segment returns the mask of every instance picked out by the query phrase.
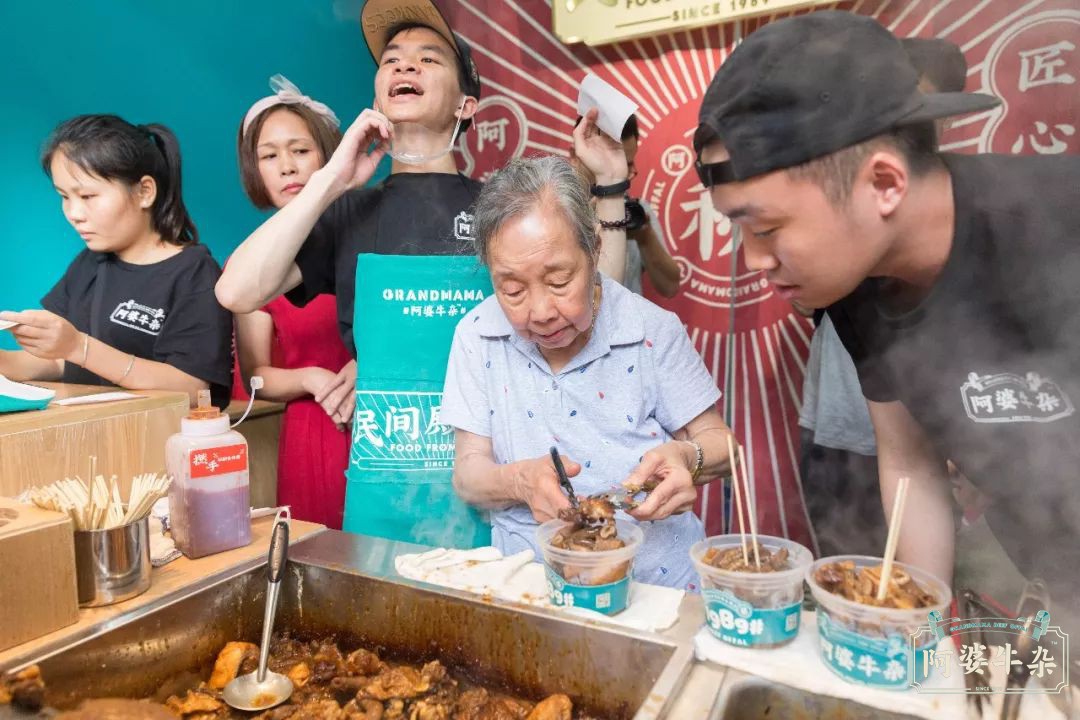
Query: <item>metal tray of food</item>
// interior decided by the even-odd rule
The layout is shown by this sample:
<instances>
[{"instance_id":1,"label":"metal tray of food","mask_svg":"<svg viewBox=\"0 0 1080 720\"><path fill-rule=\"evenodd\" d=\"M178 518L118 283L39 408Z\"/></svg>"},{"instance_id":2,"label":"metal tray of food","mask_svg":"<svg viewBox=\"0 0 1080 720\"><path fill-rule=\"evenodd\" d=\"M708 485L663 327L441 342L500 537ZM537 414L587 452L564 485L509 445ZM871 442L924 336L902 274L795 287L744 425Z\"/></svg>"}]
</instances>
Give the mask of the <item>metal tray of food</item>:
<instances>
[{"instance_id":1,"label":"metal tray of food","mask_svg":"<svg viewBox=\"0 0 1080 720\"><path fill-rule=\"evenodd\" d=\"M329 531L295 545L280 599L276 629L302 640L332 638L346 649L362 646L377 650L381 656L421 663L436 659L467 680L536 701L556 692L568 695L577 709L591 717L619 720L660 718L683 683L692 663L692 649L656 634L625 630L559 613L403 580L393 572L393 557L415 546ZM84 699L106 697L165 699L168 695L182 693L210 675L217 654L228 641L258 642L266 580L262 564L253 564L207 580L192 589L89 630L65 646L47 648L34 657L19 658L18 667L33 663L41 668L49 708L73 708Z\"/></svg>"}]
</instances>

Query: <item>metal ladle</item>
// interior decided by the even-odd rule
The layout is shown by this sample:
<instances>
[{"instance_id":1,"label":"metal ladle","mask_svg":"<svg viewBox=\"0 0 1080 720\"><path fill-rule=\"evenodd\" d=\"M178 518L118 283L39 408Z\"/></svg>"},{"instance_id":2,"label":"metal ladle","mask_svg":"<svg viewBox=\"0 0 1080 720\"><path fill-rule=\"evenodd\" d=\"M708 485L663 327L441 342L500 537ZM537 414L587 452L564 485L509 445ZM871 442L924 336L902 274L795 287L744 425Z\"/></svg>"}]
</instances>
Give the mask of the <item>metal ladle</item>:
<instances>
[{"instance_id":1,"label":"metal ladle","mask_svg":"<svg viewBox=\"0 0 1080 720\"><path fill-rule=\"evenodd\" d=\"M268 580L258 667L257 671L235 678L226 685L223 692L223 698L227 704L236 709L247 711L258 711L267 709L283 703L290 697L293 690L292 681L284 675L266 670L271 637L281 581L287 562L289 527L287 520L279 519L275 523L269 549L267 576Z\"/></svg>"}]
</instances>

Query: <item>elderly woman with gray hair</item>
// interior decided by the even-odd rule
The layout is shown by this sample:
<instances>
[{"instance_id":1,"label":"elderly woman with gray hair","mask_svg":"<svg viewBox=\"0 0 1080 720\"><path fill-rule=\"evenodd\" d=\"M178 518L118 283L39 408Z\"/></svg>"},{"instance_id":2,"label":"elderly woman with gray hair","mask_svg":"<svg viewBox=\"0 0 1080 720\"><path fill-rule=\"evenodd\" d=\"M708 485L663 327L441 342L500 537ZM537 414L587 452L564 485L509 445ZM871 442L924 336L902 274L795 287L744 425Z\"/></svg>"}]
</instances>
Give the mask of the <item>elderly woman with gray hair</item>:
<instances>
[{"instance_id":1,"label":"elderly woman with gray hair","mask_svg":"<svg viewBox=\"0 0 1080 720\"><path fill-rule=\"evenodd\" d=\"M455 489L466 502L491 511L493 543L507 554L530 547L539 554L535 538L536 527L569 505L547 450L556 445L579 494L587 495L625 486L653 488L644 502L631 513L646 535L633 570L638 581L694 590L696 579L687 550L705 535L701 521L691 512L699 485L729 471L726 438L729 432L715 406L720 394L678 318L597 272L600 239L588 188L564 158L546 157L513 160L484 187L474 209L477 254L490 271L495 293L459 321L451 348L440 420L456 429Z\"/></svg>"}]
</instances>

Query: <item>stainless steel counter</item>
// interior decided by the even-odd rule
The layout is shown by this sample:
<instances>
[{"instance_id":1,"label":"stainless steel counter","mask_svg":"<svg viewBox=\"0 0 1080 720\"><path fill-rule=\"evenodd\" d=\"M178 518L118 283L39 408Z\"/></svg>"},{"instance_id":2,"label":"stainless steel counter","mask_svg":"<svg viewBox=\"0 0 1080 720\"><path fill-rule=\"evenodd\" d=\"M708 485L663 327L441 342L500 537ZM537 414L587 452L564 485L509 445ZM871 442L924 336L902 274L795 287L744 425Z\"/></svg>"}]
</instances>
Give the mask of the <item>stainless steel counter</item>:
<instances>
[{"instance_id":1,"label":"stainless steel counter","mask_svg":"<svg viewBox=\"0 0 1080 720\"><path fill-rule=\"evenodd\" d=\"M333 636L412 658L437 656L471 676L538 697L564 691L594 715L613 718L700 720L738 720L763 717L848 718L902 717L787 688L723 667L694 661L692 639L704 622L701 596L685 596L675 625L662 633L645 633L549 610L418 583L398 576L393 565L397 555L430 549L421 546L326 530L293 546L278 613L278 627L301 637ZM48 703L59 708L71 707L81 698L97 696L142 697L175 685L177 678L206 677L218 650L229 639L257 640L264 588L263 560L252 560L194 582L145 606L14 657L0 671L39 663L49 687Z\"/></svg>"}]
</instances>

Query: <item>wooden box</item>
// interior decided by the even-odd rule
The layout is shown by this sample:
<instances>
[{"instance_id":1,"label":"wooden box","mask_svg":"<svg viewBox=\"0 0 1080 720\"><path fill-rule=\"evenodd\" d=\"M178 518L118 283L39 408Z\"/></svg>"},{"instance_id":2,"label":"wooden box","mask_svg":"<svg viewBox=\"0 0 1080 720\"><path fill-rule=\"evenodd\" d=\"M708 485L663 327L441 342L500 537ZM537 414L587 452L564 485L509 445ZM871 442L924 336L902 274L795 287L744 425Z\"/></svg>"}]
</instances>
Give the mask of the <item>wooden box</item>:
<instances>
[{"instance_id":1,"label":"wooden box","mask_svg":"<svg viewBox=\"0 0 1080 720\"><path fill-rule=\"evenodd\" d=\"M43 510L33 506L20 504L9 498L0 497L0 651L75 623L78 619L77 593L72 522L66 514Z\"/></svg>"}]
</instances>

